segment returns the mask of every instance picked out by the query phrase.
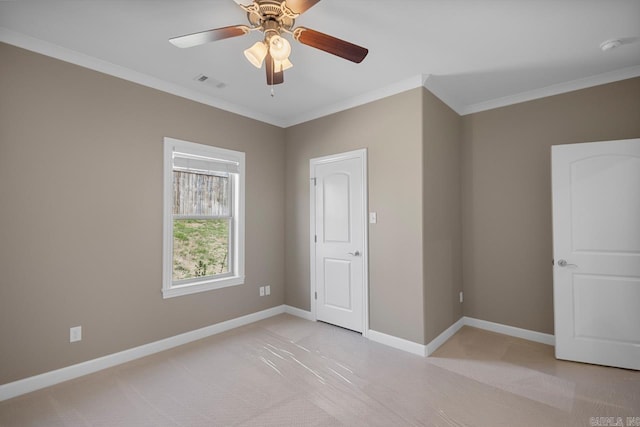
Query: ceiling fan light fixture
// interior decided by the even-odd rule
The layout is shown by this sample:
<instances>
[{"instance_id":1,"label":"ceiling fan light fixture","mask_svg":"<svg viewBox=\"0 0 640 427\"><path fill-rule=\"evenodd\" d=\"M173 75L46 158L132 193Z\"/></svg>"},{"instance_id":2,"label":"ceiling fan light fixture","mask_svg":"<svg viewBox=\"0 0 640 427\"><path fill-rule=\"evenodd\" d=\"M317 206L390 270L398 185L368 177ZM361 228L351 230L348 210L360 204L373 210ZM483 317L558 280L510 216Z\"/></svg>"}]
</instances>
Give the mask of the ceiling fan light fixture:
<instances>
[{"instance_id":1,"label":"ceiling fan light fixture","mask_svg":"<svg viewBox=\"0 0 640 427\"><path fill-rule=\"evenodd\" d=\"M257 68L261 68L268 51L267 47L265 43L261 41L254 44L251 48L245 50L244 54L248 61Z\"/></svg>"},{"instance_id":2,"label":"ceiling fan light fixture","mask_svg":"<svg viewBox=\"0 0 640 427\"><path fill-rule=\"evenodd\" d=\"M289 42L284 38L278 35L275 35L270 38L269 43L269 52L272 58L276 61L282 61L287 60L291 52L291 46Z\"/></svg>"},{"instance_id":3,"label":"ceiling fan light fixture","mask_svg":"<svg viewBox=\"0 0 640 427\"><path fill-rule=\"evenodd\" d=\"M289 69L293 67L293 64L288 58L282 61L274 60L274 68L276 72L281 72Z\"/></svg>"}]
</instances>

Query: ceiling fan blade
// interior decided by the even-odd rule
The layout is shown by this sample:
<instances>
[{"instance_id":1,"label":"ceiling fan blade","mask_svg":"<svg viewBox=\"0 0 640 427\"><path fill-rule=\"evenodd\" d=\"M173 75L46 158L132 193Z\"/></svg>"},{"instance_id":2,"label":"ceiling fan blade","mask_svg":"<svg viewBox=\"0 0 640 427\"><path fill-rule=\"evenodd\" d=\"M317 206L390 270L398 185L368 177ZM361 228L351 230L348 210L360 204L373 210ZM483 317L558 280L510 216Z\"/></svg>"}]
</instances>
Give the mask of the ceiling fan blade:
<instances>
[{"instance_id":1,"label":"ceiling fan blade","mask_svg":"<svg viewBox=\"0 0 640 427\"><path fill-rule=\"evenodd\" d=\"M321 0L286 0L286 6L292 11L297 14L301 14L312 7Z\"/></svg>"},{"instance_id":2,"label":"ceiling fan blade","mask_svg":"<svg viewBox=\"0 0 640 427\"><path fill-rule=\"evenodd\" d=\"M228 38L245 35L250 31L249 27L243 25L231 26L214 29L196 33L175 37L168 40L176 46L182 48L192 47L211 42Z\"/></svg>"},{"instance_id":3,"label":"ceiling fan blade","mask_svg":"<svg viewBox=\"0 0 640 427\"><path fill-rule=\"evenodd\" d=\"M274 62L270 54L267 54L265 58L265 64L267 80L267 85L271 86L284 83L284 71L276 72L274 70Z\"/></svg>"},{"instance_id":4,"label":"ceiling fan blade","mask_svg":"<svg viewBox=\"0 0 640 427\"><path fill-rule=\"evenodd\" d=\"M301 43L324 51L356 63L360 63L368 55L368 49L314 30L303 27L297 27L294 32L294 38Z\"/></svg>"}]
</instances>

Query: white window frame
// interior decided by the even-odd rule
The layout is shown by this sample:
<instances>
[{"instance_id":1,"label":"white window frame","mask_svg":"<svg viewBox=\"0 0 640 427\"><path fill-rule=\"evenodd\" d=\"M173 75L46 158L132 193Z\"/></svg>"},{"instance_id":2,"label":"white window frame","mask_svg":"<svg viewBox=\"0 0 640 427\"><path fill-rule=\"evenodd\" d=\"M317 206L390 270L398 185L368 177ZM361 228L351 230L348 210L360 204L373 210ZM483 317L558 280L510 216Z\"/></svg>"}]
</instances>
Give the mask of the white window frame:
<instances>
[{"instance_id":1,"label":"white window frame","mask_svg":"<svg viewBox=\"0 0 640 427\"><path fill-rule=\"evenodd\" d=\"M245 226L245 153L236 151L164 137L164 181L163 214L163 298L168 298L244 284L245 278L244 242ZM230 254L229 273L221 275L203 277L202 280L177 281L181 283L173 282L173 152L236 163L238 167L238 173L229 175L234 179L231 185L233 218L230 222L230 233L229 246Z\"/></svg>"}]
</instances>

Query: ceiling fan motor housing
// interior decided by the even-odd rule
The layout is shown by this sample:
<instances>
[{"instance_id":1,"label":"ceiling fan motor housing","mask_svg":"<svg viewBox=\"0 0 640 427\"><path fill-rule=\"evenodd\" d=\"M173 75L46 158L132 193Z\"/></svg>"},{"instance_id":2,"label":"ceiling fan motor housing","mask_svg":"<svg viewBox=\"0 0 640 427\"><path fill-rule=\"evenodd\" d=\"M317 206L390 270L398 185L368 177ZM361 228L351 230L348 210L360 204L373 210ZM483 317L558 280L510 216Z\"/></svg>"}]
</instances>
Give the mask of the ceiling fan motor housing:
<instances>
[{"instance_id":1,"label":"ceiling fan motor housing","mask_svg":"<svg viewBox=\"0 0 640 427\"><path fill-rule=\"evenodd\" d=\"M278 35L283 30L290 33L295 23L295 18L299 15L294 13L286 7L286 2L274 0L262 0L256 1L251 5L244 7L247 12L247 17L253 28L262 28L265 34L276 32Z\"/></svg>"}]
</instances>

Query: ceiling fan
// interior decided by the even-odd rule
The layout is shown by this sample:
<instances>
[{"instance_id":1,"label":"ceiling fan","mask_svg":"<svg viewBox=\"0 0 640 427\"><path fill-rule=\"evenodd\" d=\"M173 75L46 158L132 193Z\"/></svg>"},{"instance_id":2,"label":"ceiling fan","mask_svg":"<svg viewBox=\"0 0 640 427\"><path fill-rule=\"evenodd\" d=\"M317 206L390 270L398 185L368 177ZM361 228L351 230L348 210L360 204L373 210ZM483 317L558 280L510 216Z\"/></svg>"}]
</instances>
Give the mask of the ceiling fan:
<instances>
[{"instance_id":1,"label":"ceiling fan","mask_svg":"<svg viewBox=\"0 0 640 427\"><path fill-rule=\"evenodd\" d=\"M245 56L249 62L258 68L265 64L268 85L276 85L284 82L284 71L294 66L289 59L291 46L287 39L281 36L286 33L290 35L299 42L356 63L360 63L368 53L368 49L305 27L294 27L295 19L321 0L254 0L252 4L244 5L242 0L234 0L247 14L249 25L228 26L171 38L169 41L176 46L182 48L192 47L211 42L244 35L252 31L259 31L265 34L263 41L259 41L244 51Z\"/></svg>"}]
</instances>

